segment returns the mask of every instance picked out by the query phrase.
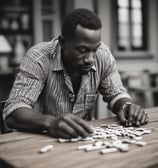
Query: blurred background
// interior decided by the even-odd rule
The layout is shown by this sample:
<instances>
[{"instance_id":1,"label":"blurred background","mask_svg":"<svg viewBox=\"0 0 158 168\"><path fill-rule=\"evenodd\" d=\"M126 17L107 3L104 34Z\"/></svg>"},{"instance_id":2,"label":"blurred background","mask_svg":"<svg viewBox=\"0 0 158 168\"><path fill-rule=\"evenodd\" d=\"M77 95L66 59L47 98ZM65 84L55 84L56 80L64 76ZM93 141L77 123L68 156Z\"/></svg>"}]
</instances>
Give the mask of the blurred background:
<instances>
[{"instance_id":1,"label":"blurred background","mask_svg":"<svg viewBox=\"0 0 158 168\"><path fill-rule=\"evenodd\" d=\"M42 41L48 41L57 36L60 35L61 23L66 13L75 8L83 7L92 10L101 18L103 26L102 31L102 41L109 46L116 60L121 77L125 86L130 93L134 101L145 107L152 107L158 105L158 28L158 0L1 0L0 3L0 102L5 101L7 98L18 70L19 64L26 50L31 46ZM99 118L105 117L106 104L102 102L102 97L99 95L97 110L98 111L97 116ZM111 114L107 112L106 117L110 116Z\"/></svg>"}]
</instances>

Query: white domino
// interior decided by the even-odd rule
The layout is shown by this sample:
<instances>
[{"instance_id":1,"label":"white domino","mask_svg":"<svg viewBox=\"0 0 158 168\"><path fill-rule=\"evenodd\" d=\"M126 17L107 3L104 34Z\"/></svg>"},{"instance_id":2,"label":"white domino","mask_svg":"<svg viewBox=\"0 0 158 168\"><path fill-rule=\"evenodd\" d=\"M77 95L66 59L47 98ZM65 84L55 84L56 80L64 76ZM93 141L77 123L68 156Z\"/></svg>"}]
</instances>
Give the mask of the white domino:
<instances>
[{"instance_id":1,"label":"white domino","mask_svg":"<svg viewBox=\"0 0 158 168\"><path fill-rule=\"evenodd\" d=\"M148 134L152 132L151 131L141 127L140 128L128 127L124 127L114 123L115 124L101 124L101 126L99 127L90 127L93 129L93 133L89 135L89 137L84 138L80 137L76 138L66 139L59 138L58 141L61 143L67 142L71 142L86 143L85 145L81 145L77 147L77 150L83 150L88 152L90 151L101 150L100 153L103 154L119 151L122 152L127 152L129 149L129 144L134 144L140 146L145 146L147 143L143 141L141 141L144 134ZM87 144L88 141L90 141L90 144ZM110 139L106 141L105 140L105 139ZM124 140L123 138L124 136Z\"/></svg>"},{"instance_id":2,"label":"white domino","mask_svg":"<svg viewBox=\"0 0 158 168\"><path fill-rule=\"evenodd\" d=\"M143 132L144 134L148 134L151 133L151 130L144 130Z\"/></svg>"},{"instance_id":3,"label":"white domino","mask_svg":"<svg viewBox=\"0 0 158 168\"><path fill-rule=\"evenodd\" d=\"M94 145L92 144L88 144L86 145L81 145L76 148L79 150L83 150L89 147L92 147Z\"/></svg>"},{"instance_id":4,"label":"white domino","mask_svg":"<svg viewBox=\"0 0 158 168\"><path fill-rule=\"evenodd\" d=\"M41 153L45 153L53 149L53 145L47 145L43 147L38 151Z\"/></svg>"},{"instance_id":5,"label":"white domino","mask_svg":"<svg viewBox=\"0 0 158 168\"><path fill-rule=\"evenodd\" d=\"M101 149L104 147L102 146L87 146L89 147L85 148L86 153L87 152L96 150Z\"/></svg>"},{"instance_id":6,"label":"white domino","mask_svg":"<svg viewBox=\"0 0 158 168\"><path fill-rule=\"evenodd\" d=\"M58 141L58 142L62 143L69 142L72 140L70 139L59 138Z\"/></svg>"},{"instance_id":7,"label":"white domino","mask_svg":"<svg viewBox=\"0 0 158 168\"><path fill-rule=\"evenodd\" d=\"M105 154L115 152L119 150L116 148L104 148L106 149L102 149L100 152L101 154Z\"/></svg>"},{"instance_id":8,"label":"white domino","mask_svg":"<svg viewBox=\"0 0 158 168\"><path fill-rule=\"evenodd\" d=\"M128 144L120 144L115 146L122 152L127 152L128 150Z\"/></svg>"},{"instance_id":9,"label":"white domino","mask_svg":"<svg viewBox=\"0 0 158 168\"><path fill-rule=\"evenodd\" d=\"M143 146L147 145L147 142L143 141L136 141L135 144L139 146Z\"/></svg>"}]
</instances>

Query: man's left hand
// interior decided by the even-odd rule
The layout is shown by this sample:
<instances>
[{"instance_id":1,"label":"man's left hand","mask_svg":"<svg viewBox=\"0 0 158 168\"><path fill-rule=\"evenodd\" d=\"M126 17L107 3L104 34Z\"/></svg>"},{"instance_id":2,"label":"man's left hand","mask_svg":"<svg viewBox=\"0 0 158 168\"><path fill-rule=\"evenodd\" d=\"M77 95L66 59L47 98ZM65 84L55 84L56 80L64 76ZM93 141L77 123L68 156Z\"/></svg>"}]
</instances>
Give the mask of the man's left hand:
<instances>
[{"instance_id":1,"label":"man's left hand","mask_svg":"<svg viewBox=\"0 0 158 168\"><path fill-rule=\"evenodd\" d=\"M146 124L149 122L149 118L147 112L142 108L138 105L134 104L127 104L125 108L120 110L117 114L118 117L121 123L122 124L126 126L138 126Z\"/></svg>"}]
</instances>

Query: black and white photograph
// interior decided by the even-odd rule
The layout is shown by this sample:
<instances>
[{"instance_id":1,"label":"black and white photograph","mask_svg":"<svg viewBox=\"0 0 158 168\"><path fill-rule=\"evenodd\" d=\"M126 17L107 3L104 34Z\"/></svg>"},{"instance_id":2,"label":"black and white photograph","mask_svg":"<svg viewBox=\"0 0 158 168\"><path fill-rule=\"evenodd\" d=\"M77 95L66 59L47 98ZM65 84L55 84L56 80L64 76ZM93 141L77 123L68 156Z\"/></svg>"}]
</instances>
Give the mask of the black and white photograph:
<instances>
[{"instance_id":1,"label":"black and white photograph","mask_svg":"<svg viewBox=\"0 0 158 168\"><path fill-rule=\"evenodd\" d=\"M158 0L1 0L0 3L0 168L114 168L158 168Z\"/></svg>"}]
</instances>

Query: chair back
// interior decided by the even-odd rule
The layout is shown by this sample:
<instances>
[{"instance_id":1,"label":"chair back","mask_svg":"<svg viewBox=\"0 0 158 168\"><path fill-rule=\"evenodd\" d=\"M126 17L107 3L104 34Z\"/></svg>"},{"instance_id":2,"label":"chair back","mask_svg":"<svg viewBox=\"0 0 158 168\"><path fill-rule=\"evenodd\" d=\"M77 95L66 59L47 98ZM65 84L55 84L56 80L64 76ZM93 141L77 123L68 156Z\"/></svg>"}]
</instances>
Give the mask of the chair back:
<instances>
[{"instance_id":1,"label":"chair back","mask_svg":"<svg viewBox=\"0 0 158 168\"><path fill-rule=\"evenodd\" d=\"M3 111L5 103L5 101L0 101L0 130L1 134L8 133L12 132L12 130L8 128L3 118Z\"/></svg>"}]
</instances>

